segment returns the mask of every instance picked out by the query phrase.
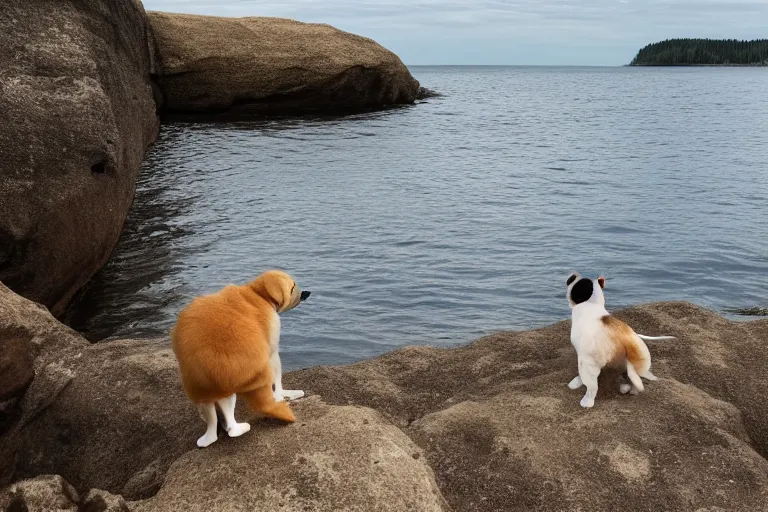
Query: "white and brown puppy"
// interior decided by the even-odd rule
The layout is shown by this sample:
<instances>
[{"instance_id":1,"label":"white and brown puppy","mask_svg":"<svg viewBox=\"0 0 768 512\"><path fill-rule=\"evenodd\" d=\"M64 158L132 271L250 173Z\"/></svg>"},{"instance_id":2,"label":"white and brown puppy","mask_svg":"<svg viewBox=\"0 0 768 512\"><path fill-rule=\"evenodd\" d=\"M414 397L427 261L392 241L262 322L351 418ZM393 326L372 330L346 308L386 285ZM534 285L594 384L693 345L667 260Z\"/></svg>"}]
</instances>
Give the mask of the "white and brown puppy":
<instances>
[{"instance_id":1,"label":"white and brown puppy","mask_svg":"<svg viewBox=\"0 0 768 512\"><path fill-rule=\"evenodd\" d=\"M605 285L605 278L601 276L595 280L580 277L578 273L574 273L567 279L567 297L572 310L571 342L576 350L578 358L578 375L567 385L571 389L577 389L583 385L588 389L580 403L582 407L593 407L598 388L598 377L602 369L607 366L613 367L626 372L631 384L621 384L620 389L622 394L629 392L636 394L644 390L641 377L650 380L657 380L650 370L652 356L643 340L656 340L675 339L668 336L650 337L637 334L625 323L609 314L605 307L605 299L602 291Z\"/></svg>"}]
</instances>

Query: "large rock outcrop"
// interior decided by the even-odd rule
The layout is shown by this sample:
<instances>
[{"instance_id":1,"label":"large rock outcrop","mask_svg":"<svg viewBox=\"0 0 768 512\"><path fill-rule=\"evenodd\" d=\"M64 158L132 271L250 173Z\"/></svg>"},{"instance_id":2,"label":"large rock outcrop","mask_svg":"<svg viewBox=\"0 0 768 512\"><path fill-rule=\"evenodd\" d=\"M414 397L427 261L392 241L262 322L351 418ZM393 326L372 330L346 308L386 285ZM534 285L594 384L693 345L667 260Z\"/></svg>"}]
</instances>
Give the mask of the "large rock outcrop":
<instances>
[{"instance_id":1,"label":"large rock outcrop","mask_svg":"<svg viewBox=\"0 0 768 512\"><path fill-rule=\"evenodd\" d=\"M21 340L27 343L34 358L35 377L6 420L6 435L0 438L0 463L5 467L12 467L15 479L45 474L59 474L83 493L92 488L104 489L133 498L147 497L155 493L169 464L189 448L200 421L196 412L180 388L177 364L170 348L165 344L154 341L119 341L92 345L55 319L42 307L12 292L0 283L0 351L9 340Z\"/></svg>"},{"instance_id":2,"label":"large rock outcrop","mask_svg":"<svg viewBox=\"0 0 768 512\"><path fill-rule=\"evenodd\" d=\"M267 510L306 510L327 510L341 503L349 510L443 510L445 505L421 450L397 428L371 409L343 406L328 406L314 398L296 406L302 420L289 426L252 418L252 434L236 439L224 438L208 450L196 450L194 443L203 426L196 411L181 389L177 364L165 341L119 341L90 345L39 307L0 285L0 334L11 328L34 347L36 375L19 405L20 411L10 431L0 437L0 451L13 454L0 462L14 467L13 480L29 478L26 484L11 488L5 498L33 505L54 498L64 503L80 503L75 492L59 492L65 479L84 496L92 489L104 489L130 500L144 500L160 493L148 502L136 502L140 510L211 510L226 502L231 509L259 502ZM253 416L239 403L238 418ZM38 482L37 475L58 475L57 479Z\"/></svg>"},{"instance_id":3,"label":"large rock outcrop","mask_svg":"<svg viewBox=\"0 0 768 512\"><path fill-rule=\"evenodd\" d=\"M91 345L75 332L59 322L43 307L17 295L0 283L0 352L8 342L25 342L34 361L34 378L21 399L17 398L0 413L0 470L0 486L9 480L58 473L84 493L93 488L103 488L132 497L146 497L156 492L163 473L173 461L190 447L185 437L193 435L198 418L179 386L177 366L169 347L153 342L120 342Z\"/></svg>"},{"instance_id":4,"label":"large rock outcrop","mask_svg":"<svg viewBox=\"0 0 768 512\"><path fill-rule=\"evenodd\" d=\"M38 385L45 380L40 374L52 375L55 364L44 372L49 363L57 359L70 357L89 344L76 333L53 318L45 307L30 301L16 294L0 283L0 363L4 372L0 379L0 486L9 482L17 471L18 454L20 446L19 438L22 403L26 403L30 412L43 408L55 399L60 387L50 386L47 393L37 393Z\"/></svg>"},{"instance_id":5,"label":"large rock outcrop","mask_svg":"<svg viewBox=\"0 0 768 512\"><path fill-rule=\"evenodd\" d=\"M123 495L127 507L136 510L344 510L632 510L768 510L768 367L763 363L768 334L768 320L737 324L688 303L648 304L616 313L644 334L673 334L679 339L649 344L660 381L651 383L641 396L619 395L616 373L603 373L596 407L587 411L578 406L582 392L565 387L576 371L575 355L568 341L569 321L531 331L497 334L456 349L411 347L350 366L312 368L285 375L286 385L308 390L310 397L294 405L299 422L288 426L254 418L239 404L238 418L251 418L252 431L234 440L221 433L219 442L202 451L193 447L204 426L180 389L177 367L165 341L118 341L92 346L56 322L45 310L0 287L0 337L12 327L16 337L27 336L34 356L35 378L20 401L11 429L0 437L0 453L14 453L14 480L49 474L62 475L81 496Z\"/></svg>"},{"instance_id":6,"label":"large rock outcrop","mask_svg":"<svg viewBox=\"0 0 768 512\"><path fill-rule=\"evenodd\" d=\"M364 405L378 410L399 426L424 449L445 498L458 511L523 510L768 510L768 367L763 360L768 343L768 320L738 324L687 303L658 303L621 311L616 314L643 334L674 334L679 340L649 343L655 372L663 380L649 384L645 393L637 397L618 394L617 374L606 372L601 378L596 407L587 411L578 406L583 390L571 391L565 386L576 373L575 353L569 344L570 321L537 330L494 335L453 350L413 347L347 367L316 367L286 375L285 386L317 392L327 403Z\"/></svg>"},{"instance_id":7,"label":"large rock outcrop","mask_svg":"<svg viewBox=\"0 0 768 512\"><path fill-rule=\"evenodd\" d=\"M344 32L327 25L303 23L287 19L258 17L230 18L150 12L148 16L151 23L156 57L156 81L163 94L163 110L174 112L195 112L228 111L226 115L276 113L351 111L404 103L413 103L420 86L397 56L370 39Z\"/></svg>"},{"instance_id":8,"label":"large rock outcrop","mask_svg":"<svg viewBox=\"0 0 768 512\"><path fill-rule=\"evenodd\" d=\"M150 55L146 40L147 21L139 0L88 1L4 0L0 14L0 125L0 281L25 296L46 305L58 316L74 295L106 261L115 246L133 197L135 182L145 150L156 136L158 122L150 84Z\"/></svg>"},{"instance_id":9,"label":"large rock outcrop","mask_svg":"<svg viewBox=\"0 0 768 512\"><path fill-rule=\"evenodd\" d=\"M201 425L197 412L180 387L177 365L171 349L161 343L148 341L119 341L85 346L63 358L43 364L21 403L21 417L17 435L18 456L16 475L28 478L40 474L59 474L81 491L97 488L124 495L128 499L146 498L156 492L168 467L179 456L191 448Z\"/></svg>"},{"instance_id":10,"label":"large rock outcrop","mask_svg":"<svg viewBox=\"0 0 768 512\"><path fill-rule=\"evenodd\" d=\"M255 435L215 443L210 449L189 452L172 465L158 496L136 505L135 512L172 512L176 511L203 512L212 510L327 511L336 510L377 512L404 511L439 512L447 508L421 451L403 432L370 409L351 406L327 406L315 397L296 404L294 409L301 418L295 425L269 427L259 423Z\"/></svg>"}]
</instances>

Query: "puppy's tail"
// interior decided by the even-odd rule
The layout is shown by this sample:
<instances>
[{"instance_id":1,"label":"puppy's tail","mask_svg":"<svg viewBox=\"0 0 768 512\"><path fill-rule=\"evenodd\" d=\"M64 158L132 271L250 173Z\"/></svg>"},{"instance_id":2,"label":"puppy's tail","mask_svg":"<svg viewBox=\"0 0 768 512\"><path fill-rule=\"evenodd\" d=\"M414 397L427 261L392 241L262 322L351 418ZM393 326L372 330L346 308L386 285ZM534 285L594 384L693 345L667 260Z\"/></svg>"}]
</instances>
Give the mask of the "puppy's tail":
<instances>
[{"instance_id":1,"label":"puppy's tail","mask_svg":"<svg viewBox=\"0 0 768 512\"><path fill-rule=\"evenodd\" d=\"M626 338L625 345L627 364L627 375L635 388L639 391L644 391L644 386L640 377L653 381L659 379L650 371L651 363L651 357L650 352L645 344L642 340L649 338L637 334L638 338ZM657 337L649 339L668 339L672 337Z\"/></svg>"},{"instance_id":2,"label":"puppy's tail","mask_svg":"<svg viewBox=\"0 0 768 512\"><path fill-rule=\"evenodd\" d=\"M644 386L639 374L636 370L633 364L629 361L627 361L627 375L629 379L635 388L640 392L644 391Z\"/></svg>"},{"instance_id":3,"label":"puppy's tail","mask_svg":"<svg viewBox=\"0 0 768 512\"><path fill-rule=\"evenodd\" d=\"M637 390L642 392L644 388L641 378L650 375L651 357L650 353L646 345L639 339L634 339L630 337L624 339L624 347L626 352L627 368L627 374L633 385Z\"/></svg>"},{"instance_id":4,"label":"puppy's tail","mask_svg":"<svg viewBox=\"0 0 768 512\"><path fill-rule=\"evenodd\" d=\"M677 339L676 337L672 336L658 336L656 337L648 336L636 333L639 338L644 341L660 341Z\"/></svg>"},{"instance_id":5,"label":"puppy's tail","mask_svg":"<svg viewBox=\"0 0 768 512\"><path fill-rule=\"evenodd\" d=\"M273 396L271 386L264 386L242 394L252 410L263 415L290 423L296 422L296 419L287 402L284 401L276 402Z\"/></svg>"}]
</instances>

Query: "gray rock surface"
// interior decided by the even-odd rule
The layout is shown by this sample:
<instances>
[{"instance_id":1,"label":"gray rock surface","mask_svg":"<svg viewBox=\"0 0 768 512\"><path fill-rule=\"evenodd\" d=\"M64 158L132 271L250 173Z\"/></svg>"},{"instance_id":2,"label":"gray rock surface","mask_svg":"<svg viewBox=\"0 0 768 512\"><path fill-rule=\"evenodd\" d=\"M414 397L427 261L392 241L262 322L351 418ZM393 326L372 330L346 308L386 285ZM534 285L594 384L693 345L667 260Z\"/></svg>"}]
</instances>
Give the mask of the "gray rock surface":
<instances>
[{"instance_id":1,"label":"gray rock surface","mask_svg":"<svg viewBox=\"0 0 768 512\"><path fill-rule=\"evenodd\" d=\"M15 335L11 332L0 335L0 403L22 396L34 376L33 361L31 354L30 342L22 336Z\"/></svg>"},{"instance_id":2,"label":"gray rock surface","mask_svg":"<svg viewBox=\"0 0 768 512\"><path fill-rule=\"evenodd\" d=\"M17 474L25 478L44 473L59 474L81 491L96 488L123 495L127 499L147 498L156 492L169 465L180 455L192 448L201 427L201 421L193 405L185 396L180 384L177 364L170 348L158 341L115 341L86 347L68 357L46 364L36 377L22 404L22 418L17 441L18 451Z\"/></svg>"},{"instance_id":3,"label":"gray rock surface","mask_svg":"<svg viewBox=\"0 0 768 512\"><path fill-rule=\"evenodd\" d=\"M122 496L116 495L97 489L92 489L85 497L81 506L81 512L129 512L129 508Z\"/></svg>"},{"instance_id":4,"label":"gray rock surface","mask_svg":"<svg viewBox=\"0 0 768 512\"><path fill-rule=\"evenodd\" d=\"M116 496L104 491L93 489L82 499L75 489L59 475L43 475L18 482L0 491L0 510L7 512L129 512L128 505L121 496Z\"/></svg>"}]
</instances>

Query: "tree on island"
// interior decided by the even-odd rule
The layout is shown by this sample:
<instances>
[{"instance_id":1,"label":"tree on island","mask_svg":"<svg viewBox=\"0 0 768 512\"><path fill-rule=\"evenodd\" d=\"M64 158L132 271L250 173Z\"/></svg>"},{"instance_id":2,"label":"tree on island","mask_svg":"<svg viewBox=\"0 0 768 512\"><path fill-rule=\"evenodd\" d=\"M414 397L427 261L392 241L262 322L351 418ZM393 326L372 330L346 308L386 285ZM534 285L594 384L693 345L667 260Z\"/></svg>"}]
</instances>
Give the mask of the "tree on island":
<instances>
[{"instance_id":1,"label":"tree on island","mask_svg":"<svg viewBox=\"0 0 768 512\"><path fill-rule=\"evenodd\" d=\"M647 45L640 50L630 64L632 66L670 66L705 65L768 66L768 39L746 41L730 40L694 39L671 39Z\"/></svg>"}]
</instances>

